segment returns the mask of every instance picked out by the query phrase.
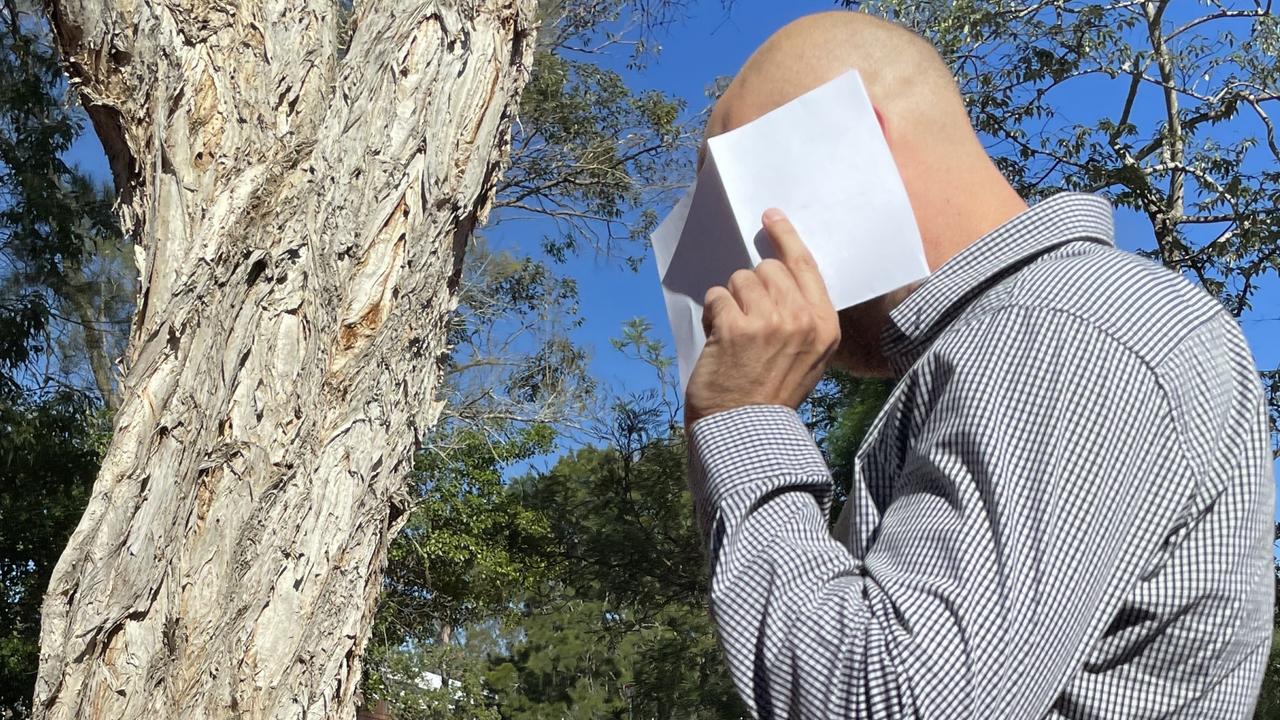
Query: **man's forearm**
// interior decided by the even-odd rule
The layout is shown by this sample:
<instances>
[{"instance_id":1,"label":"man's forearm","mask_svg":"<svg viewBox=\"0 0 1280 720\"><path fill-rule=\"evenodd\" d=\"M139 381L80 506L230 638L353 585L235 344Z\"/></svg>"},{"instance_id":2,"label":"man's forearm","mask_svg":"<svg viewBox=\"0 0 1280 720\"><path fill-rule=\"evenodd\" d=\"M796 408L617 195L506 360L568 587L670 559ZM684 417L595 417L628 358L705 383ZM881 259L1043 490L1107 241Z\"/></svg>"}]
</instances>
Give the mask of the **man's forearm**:
<instances>
[{"instance_id":1,"label":"man's forearm","mask_svg":"<svg viewBox=\"0 0 1280 720\"><path fill-rule=\"evenodd\" d=\"M711 564L711 604L717 630L734 682L758 718L914 717L913 705L883 647L884 633L873 632L876 610L863 591L859 562L826 532L833 485L821 453L793 410L779 406L755 406L715 415L694 425L690 434L691 485ZM878 658L874 673L865 664L869 655Z\"/></svg>"}]
</instances>

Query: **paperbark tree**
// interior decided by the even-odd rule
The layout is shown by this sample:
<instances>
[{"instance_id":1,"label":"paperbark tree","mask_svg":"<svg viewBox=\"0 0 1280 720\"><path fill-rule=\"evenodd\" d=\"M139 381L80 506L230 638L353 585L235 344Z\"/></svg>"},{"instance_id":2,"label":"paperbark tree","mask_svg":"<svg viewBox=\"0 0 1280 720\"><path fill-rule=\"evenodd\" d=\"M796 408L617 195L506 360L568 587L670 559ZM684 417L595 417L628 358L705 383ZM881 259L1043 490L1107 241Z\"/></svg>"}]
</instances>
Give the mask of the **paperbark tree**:
<instances>
[{"instance_id":1,"label":"paperbark tree","mask_svg":"<svg viewBox=\"0 0 1280 720\"><path fill-rule=\"evenodd\" d=\"M253 2L54 0L51 15L70 75L108 154L117 188L123 229L139 246L140 288L115 431L87 510L55 570L43 608L41 659L33 709L36 718L350 718L389 539L403 518L404 485L416 443L440 412L434 393L463 243L486 213L508 146L510 120L532 57L532 3L525 0L372 0L355 8L349 40L331 0Z\"/></svg>"}]
</instances>

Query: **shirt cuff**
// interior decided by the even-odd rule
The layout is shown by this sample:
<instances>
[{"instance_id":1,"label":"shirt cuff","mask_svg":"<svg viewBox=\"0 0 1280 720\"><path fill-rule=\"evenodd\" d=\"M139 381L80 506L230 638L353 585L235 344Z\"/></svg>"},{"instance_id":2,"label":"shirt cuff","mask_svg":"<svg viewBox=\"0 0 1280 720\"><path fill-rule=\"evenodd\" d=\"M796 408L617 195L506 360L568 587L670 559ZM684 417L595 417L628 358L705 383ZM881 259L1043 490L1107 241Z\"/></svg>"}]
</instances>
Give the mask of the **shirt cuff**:
<instances>
[{"instance_id":1,"label":"shirt cuff","mask_svg":"<svg viewBox=\"0 0 1280 720\"><path fill-rule=\"evenodd\" d=\"M828 500L832 489L830 474L824 459L808 429L793 409L779 405L754 405L714 414L696 421L689 430L690 488L698 515L705 523L709 523L725 500L746 488L754 488L760 496L787 488L805 489L819 494L819 501Z\"/></svg>"}]
</instances>

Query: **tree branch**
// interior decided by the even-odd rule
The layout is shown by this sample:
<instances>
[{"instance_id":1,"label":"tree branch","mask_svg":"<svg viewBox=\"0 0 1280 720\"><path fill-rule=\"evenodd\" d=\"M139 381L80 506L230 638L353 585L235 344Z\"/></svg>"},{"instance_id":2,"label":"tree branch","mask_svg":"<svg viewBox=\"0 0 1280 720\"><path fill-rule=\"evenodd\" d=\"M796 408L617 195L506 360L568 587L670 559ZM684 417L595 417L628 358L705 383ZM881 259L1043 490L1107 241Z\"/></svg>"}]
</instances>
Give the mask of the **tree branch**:
<instances>
[{"instance_id":1,"label":"tree branch","mask_svg":"<svg viewBox=\"0 0 1280 720\"><path fill-rule=\"evenodd\" d=\"M1266 17L1271 13L1269 1L1267 7L1254 10L1222 10L1199 17L1186 23L1167 34L1166 40L1171 40L1185 32L1200 25L1218 20L1232 18L1255 18Z\"/></svg>"}]
</instances>

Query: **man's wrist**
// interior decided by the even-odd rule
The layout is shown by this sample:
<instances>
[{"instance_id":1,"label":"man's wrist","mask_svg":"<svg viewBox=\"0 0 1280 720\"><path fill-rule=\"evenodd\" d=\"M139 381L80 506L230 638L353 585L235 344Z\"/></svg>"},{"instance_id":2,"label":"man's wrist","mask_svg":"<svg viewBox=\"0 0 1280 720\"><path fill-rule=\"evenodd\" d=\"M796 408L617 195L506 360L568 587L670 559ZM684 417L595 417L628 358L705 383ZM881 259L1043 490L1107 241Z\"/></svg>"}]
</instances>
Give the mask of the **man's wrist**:
<instances>
[{"instance_id":1,"label":"man's wrist","mask_svg":"<svg viewBox=\"0 0 1280 720\"><path fill-rule=\"evenodd\" d=\"M739 407L704 416L688 428L689 447L694 493L713 504L742 485L781 475L789 475L829 483L829 470L809 431L793 408L783 405L756 404Z\"/></svg>"},{"instance_id":2,"label":"man's wrist","mask_svg":"<svg viewBox=\"0 0 1280 720\"><path fill-rule=\"evenodd\" d=\"M754 408L780 408L784 406L768 403L749 403L740 405L698 412L692 412L686 405L685 414L685 428L688 433L692 433L694 426L700 422L722 417L732 413L739 413L748 411Z\"/></svg>"},{"instance_id":3,"label":"man's wrist","mask_svg":"<svg viewBox=\"0 0 1280 720\"><path fill-rule=\"evenodd\" d=\"M692 432L693 426L702 421L732 413L740 412L754 408L778 408L794 412L794 409L776 403L760 402L745 402L741 404L701 410L695 409L686 404L685 409L685 426L686 432Z\"/></svg>"}]
</instances>

